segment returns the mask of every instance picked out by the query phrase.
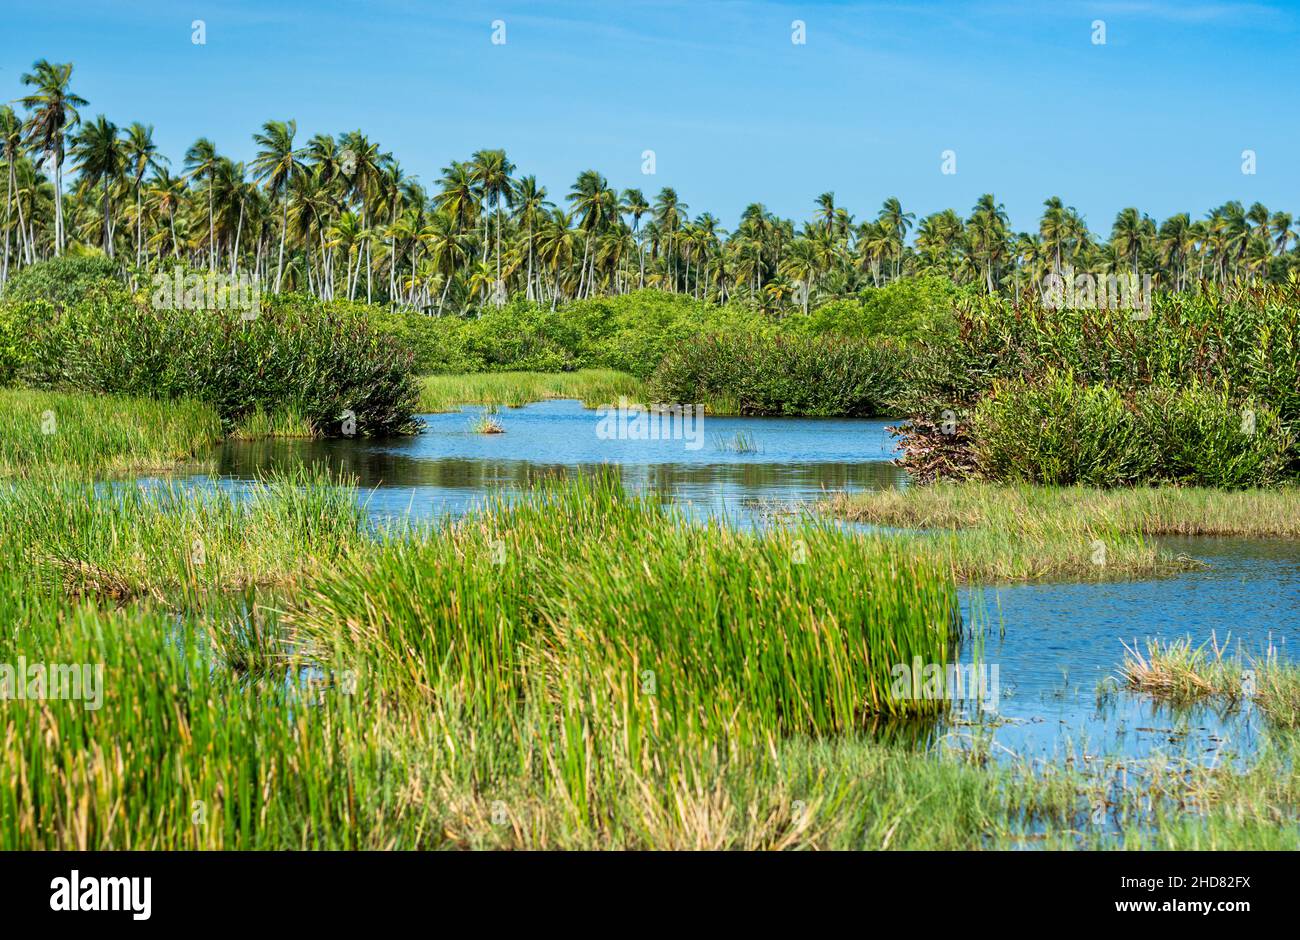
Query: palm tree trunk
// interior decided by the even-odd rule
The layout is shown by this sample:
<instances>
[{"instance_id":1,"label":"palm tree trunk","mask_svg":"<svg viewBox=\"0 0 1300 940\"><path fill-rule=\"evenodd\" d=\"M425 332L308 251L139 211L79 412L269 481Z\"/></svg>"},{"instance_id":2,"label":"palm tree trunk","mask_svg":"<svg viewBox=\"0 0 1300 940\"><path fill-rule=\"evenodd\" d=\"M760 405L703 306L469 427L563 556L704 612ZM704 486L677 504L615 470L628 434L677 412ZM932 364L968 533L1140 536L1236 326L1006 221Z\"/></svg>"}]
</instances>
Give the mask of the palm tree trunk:
<instances>
[{"instance_id":1,"label":"palm tree trunk","mask_svg":"<svg viewBox=\"0 0 1300 940\"><path fill-rule=\"evenodd\" d=\"M244 216L244 202L241 198L240 203L240 211L235 238L232 251L231 266L231 273L232 277L236 273L240 240L242 231L242 223Z\"/></svg>"},{"instance_id":2,"label":"palm tree trunk","mask_svg":"<svg viewBox=\"0 0 1300 940\"><path fill-rule=\"evenodd\" d=\"M10 159L8 169L8 180L6 204L5 233L5 243L3 267L0 271L0 292L7 281L9 267L13 204L14 171L13 160Z\"/></svg>"},{"instance_id":3,"label":"palm tree trunk","mask_svg":"<svg viewBox=\"0 0 1300 940\"><path fill-rule=\"evenodd\" d=\"M275 292L279 293L282 280L285 243L287 231L287 222L288 192L286 187L282 204L282 223L280 236L279 255L277 266L277 275L275 285Z\"/></svg>"},{"instance_id":4,"label":"palm tree trunk","mask_svg":"<svg viewBox=\"0 0 1300 940\"><path fill-rule=\"evenodd\" d=\"M103 186L103 208L104 214L103 237L104 250L108 258L113 259L113 252L111 222L111 206L109 190L109 179L105 175Z\"/></svg>"},{"instance_id":5,"label":"palm tree trunk","mask_svg":"<svg viewBox=\"0 0 1300 940\"><path fill-rule=\"evenodd\" d=\"M56 153L55 170L55 199L56 225L54 250L56 258L61 255L63 242L63 201L61 167L62 160Z\"/></svg>"},{"instance_id":6,"label":"palm tree trunk","mask_svg":"<svg viewBox=\"0 0 1300 940\"><path fill-rule=\"evenodd\" d=\"M215 272L215 231L214 208L213 199L214 173L210 173L209 178L209 243L208 250L210 271Z\"/></svg>"}]
</instances>

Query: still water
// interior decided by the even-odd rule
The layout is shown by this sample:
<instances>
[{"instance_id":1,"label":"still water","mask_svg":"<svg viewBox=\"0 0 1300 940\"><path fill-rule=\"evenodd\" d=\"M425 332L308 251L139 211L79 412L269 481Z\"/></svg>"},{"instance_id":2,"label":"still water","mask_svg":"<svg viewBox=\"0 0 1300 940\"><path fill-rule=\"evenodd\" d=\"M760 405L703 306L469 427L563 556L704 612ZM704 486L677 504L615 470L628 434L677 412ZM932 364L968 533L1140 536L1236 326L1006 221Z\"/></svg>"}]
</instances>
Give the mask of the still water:
<instances>
[{"instance_id":1,"label":"still water","mask_svg":"<svg viewBox=\"0 0 1300 940\"><path fill-rule=\"evenodd\" d=\"M1166 542L1169 547L1210 563L1204 570L1151 580L1011 585L964 593L965 607L983 606L988 626L978 642L963 644L962 659L997 667L997 701L990 711L959 707L956 720L925 731L924 738L962 747L978 743L996 756L1058 761L1142 758L1157 753L1204 762L1231 760L1256 748L1267 727L1248 707L1225 715L1205 707L1179 711L1112 688L1126 643L1190 636L1197 644L1212 641L1252 656L1272 649L1288 660L1300 646L1300 542L1196 539ZM907 486L906 475L892 464L893 444L884 421L708 417L695 441L610 439L598 433L599 415L572 401L552 401L501 411L496 417L506 433L484 436L469 429L480 408L425 416L426 429L417 436L385 440L225 443L215 461L224 483L236 485L272 469L319 462L357 477L375 519L428 519L464 513L493 493L516 493L541 476L614 464L626 486L687 508L697 516L721 517L738 526L760 525L830 491Z\"/></svg>"}]
</instances>

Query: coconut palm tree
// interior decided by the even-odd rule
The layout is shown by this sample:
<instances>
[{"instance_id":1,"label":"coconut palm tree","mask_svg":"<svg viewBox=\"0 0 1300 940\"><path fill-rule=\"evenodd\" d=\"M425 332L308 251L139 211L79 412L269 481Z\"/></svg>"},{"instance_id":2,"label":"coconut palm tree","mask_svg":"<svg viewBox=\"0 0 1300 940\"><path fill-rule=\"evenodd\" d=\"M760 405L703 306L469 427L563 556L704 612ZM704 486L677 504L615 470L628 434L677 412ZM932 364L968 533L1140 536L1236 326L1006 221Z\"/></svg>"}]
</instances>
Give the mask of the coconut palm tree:
<instances>
[{"instance_id":1,"label":"coconut palm tree","mask_svg":"<svg viewBox=\"0 0 1300 940\"><path fill-rule=\"evenodd\" d=\"M121 178L125 164L126 147L123 140L118 135L118 127L100 114L95 120L84 126L72 140L71 155L76 162L75 168L81 175L81 186L86 192L98 185L102 185L102 247L108 257L113 259L113 224L110 187Z\"/></svg>"},{"instance_id":2,"label":"coconut palm tree","mask_svg":"<svg viewBox=\"0 0 1300 940\"><path fill-rule=\"evenodd\" d=\"M268 121L263 126L262 131L253 135L253 140L260 147L252 163L252 170L273 196L279 195L282 207L279 253L274 291L279 291L283 272L285 246L287 234L290 187L296 174L302 171L301 151L294 149L294 139L297 129L296 120L282 121Z\"/></svg>"},{"instance_id":3,"label":"coconut palm tree","mask_svg":"<svg viewBox=\"0 0 1300 940\"><path fill-rule=\"evenodd\" d=\"M479 150L472 157L472 178L477 185L483 203L489 206L496 221L496 241L495 245L497 284L501 283L501 224L500 203L504 200L508 208L514 205L514 182L511 175L516 167L509 161L504 150ZM504 300L498 299L498 306Z\"/></svg>"},{"instance_id":4,"label":"coconut palm tree","mask_svg":"<svg viewBox=\"0 0 1300 940\"><path fill-rule=\"evenodd\" d=\"M883 203L877 218L878 223L883 225L891 240L892 253L894 258L894 278L899 277L899 268L906 236L916 216L912 213L905 213L897 197L889 197Z\"/></svg>"},{"instance_id":5,"label":"coconut palm tree","mask_svg":"<svg viewBox=\"0 0 1300 940\"><path fill-rule=\"evenodd\" d=\"M184 158L188 179L206 178L207 184L209 228L208 247L209 267L210 271L215 271L215 216L213 199L215 174L219 163L219 157L214 143L209 138L200 138L188 148Z\"/></svg>"},{"instance_id":6,"label":"coconut palm tree","mask_svg":"<svg viewBox=\"0 0 1300 940\"><path fill-rule=\"evenodd\" d=\"M62 167L65 156L65 137L81 120L77 109L88 104L86 100L71 92L69 88L73 69L73 63L56 64L43 59L34 62L33 71L20 76L22 84L33 87L35 91L19 99L23 107L30 112L27 122L27 145L44 153L54 172L55 212L54 253L60 256L65 243L63 214Z\"/></svg>"},{"instance_id":7,"label":"coconut palm tree","mask_svg":"<svg viewBox=\"0 0 1300 940\"><path fill-rule=\"evenodd\" d=\"M16 188L16 167L20 156L23 131L22 123L11 107L1 106L0 111L0 158L5 163L6 177L5 239L3 266L0 270L0 293L8 279ZM22 216L22 205L18 202L17 207L19 215L18 224L20 238L25 245L25 226Z\"/></svg>"},{"instance_id":8,"label":"coconut palm tree","mask_svg":"<svg viewBox=\"0 0 1300 940\"><path fill-rule=\"evenodd\" d=\"M530 175L521 178L515 186L515 221L524 232L527 269L525 287L525 295L529 300L537 299L540 293L534 289L534 270L535 238L542 216L554 205L547 200L547 189L539 185L535 176Z\"/></svg>"},{"instance_id":9,"label":"coconut palm tree","mask_svg":"<svg viewBox=\"0 0 1300 940\"><path fill-rule=\"evenodd\" d=\"M134 190L136 211L135 242L137 266L141 264L143 245L142 212L142 184L145 174L151 171L157 172L167 162L167 158L161 155L153 137L153 126L134 122L126 129L123 145L123 155L129 177Z\"/></svg>"}]
</instances>

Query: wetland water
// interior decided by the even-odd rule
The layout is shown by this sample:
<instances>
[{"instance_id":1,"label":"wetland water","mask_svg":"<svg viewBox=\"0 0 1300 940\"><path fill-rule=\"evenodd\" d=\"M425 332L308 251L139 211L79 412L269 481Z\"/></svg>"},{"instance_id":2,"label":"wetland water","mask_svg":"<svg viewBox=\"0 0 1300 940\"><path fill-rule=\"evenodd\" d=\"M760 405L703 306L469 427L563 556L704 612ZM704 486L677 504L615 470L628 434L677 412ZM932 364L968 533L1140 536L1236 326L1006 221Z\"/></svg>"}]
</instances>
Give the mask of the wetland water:
<instances>
[{"instance_id":1,"label":"wetland water","mask_svg":"<svg viewBox=\"0 0 1300 940\"><path fill-rule=\"evenodd\" d=\"M1099 694L1124 657L1123 642L1189 637L1198 644L1213 638L1256 656L1271 647L1288 660L1300 649L1300 543L1186 538L1164 545L1210 563L1208 568L1161 579L1015 585L963 592L964 606L983 604L989 626L977 643L965 642L961 658L997 666L999 696L991 719L966 706L923 737L965 747L977 741L999 754L1046 760L1106 761L1142 758L1156 753L1210 763L1250 752L1268 731L1249 706L1228 715L1203 707L1179 711L1121 691ZM272 468L320 462L356 476L375 519L431 518L462 513L495 492L514 492L544 474L615 464L626 486L688 508L696 516L722 517L743 527L762 523L793 503L815 499L827 491L907 485L905 475L890 462L894 446L883 421L707 417L697 447L684 440L609 439L598 435L599 415L572 401L550 401L498 412L505 434L483 435L469 430L478 408L424 416L427 428L418 436L387 440L226 443L216 458L222 482L236 485Z\"/></svg>"}]
</instances>

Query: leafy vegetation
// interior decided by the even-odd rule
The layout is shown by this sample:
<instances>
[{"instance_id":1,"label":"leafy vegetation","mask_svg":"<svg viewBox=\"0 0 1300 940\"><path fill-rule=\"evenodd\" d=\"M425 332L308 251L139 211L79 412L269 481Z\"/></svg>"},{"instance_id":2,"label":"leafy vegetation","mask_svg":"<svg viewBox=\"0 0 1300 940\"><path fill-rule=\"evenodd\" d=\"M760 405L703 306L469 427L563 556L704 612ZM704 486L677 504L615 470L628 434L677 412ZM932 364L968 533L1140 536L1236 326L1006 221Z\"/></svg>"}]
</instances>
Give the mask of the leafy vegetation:
<instances>
[{"instance_id":1,"label":"leafy vegetation","mask_svg":"<svg viewBox=\"0 0 1300 940\"><path fill-rule=\"evenodd\" d=\"M1051 309L987 299L958 305L957 331L912 344L908 380L896 402L910 422L900 429L906 464L923 479L983 472L996 478L1118 483L1163 480L1233 486L1270 484L1300 471L1295 435L1300 419L1300 282L1221 291L1210 287L1184 294L1157 297L1149 317L1121 309ZM1072 447L1108 450L1064 457ZM1074 444L1065 439L1071 432L1088 436Z\"/></svg>"},{"instance_id":2,"label":"leafy vegetation","mask_svg":"<svg viewBox=\"0 0 1300 940\"><path fill-rule=\"evenodd\" d=\"M848 416L868 417L882 414L901 383L903 356L900 350L887 343L827 337L732 335L700 335L680 344L665 357L651 379L652 394L660 401L704 403L712 412L761 415Z\"/></svg>"},{"instance_id":3,"label":"leafy vegetation","mask_svg":"<svg viewBox=\"0 0 1300 940\"><path fill-rule=\"evenodd\" d=\"M215 407L228 431L253 420L260 431L286 426L297 432L379 434L411 431L418 387L411 371L412 355L359 311L332 307L310 299L279 296L253 310L159 307L90 281L76 298L65 292L66 304L12 298L0 304L0 334L8 336L10 381L34 387L206 401ZM45 263L58 269L68 264L68 258Z\"/></svg>"}]
</instances>

